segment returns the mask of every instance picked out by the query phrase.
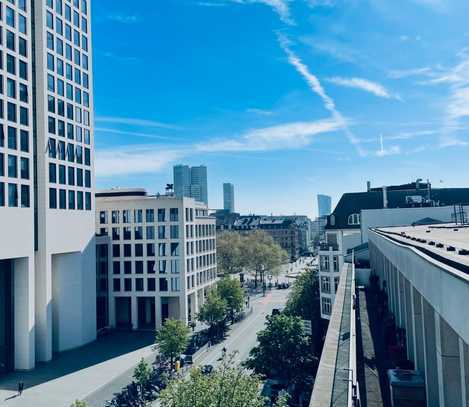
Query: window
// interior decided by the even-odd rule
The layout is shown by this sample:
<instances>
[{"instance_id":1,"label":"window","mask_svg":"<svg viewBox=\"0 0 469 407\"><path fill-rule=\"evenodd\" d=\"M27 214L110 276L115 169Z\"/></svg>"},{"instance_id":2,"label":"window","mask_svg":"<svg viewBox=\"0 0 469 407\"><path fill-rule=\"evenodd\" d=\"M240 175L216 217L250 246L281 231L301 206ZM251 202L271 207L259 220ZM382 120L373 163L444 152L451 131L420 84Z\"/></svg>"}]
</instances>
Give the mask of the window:
<instances>
[{"instance_id":1,"label":"window","mask_svg":"<svg viewBox=\"0 0 469 407\"><path fill-rule=\"evenodd\" d=\"M130 240L132 239L131 234L131 227L124 227L123 230L123 239L126 240Z\"/></svg>"},{"instance_id":2,"label":"window","mask_svg":"<svg viewBox=\"0 0 469 407\"><path fill-rule=\"evenodd\" d=\"M170 238L173 239L178 239L179 237L179 226L177 225L171 225L170 228Z\"/></svg>"},{"instance_id":3,"label":"window","mask_svg":"<svg viewBox=\"0 0 469 407\"><path fill-rule=\"evenodd\" d=\"M175 222L177 222L179 217L178 214L178 208L171 208L170 211L170 221Z\"/></svg>"},{"instance_id":4,"label":"window","mask_svg":"<svg viewBox=\"0 0 469 407\"><path fill-rule=\"evenodd\" d=\"M143 261L140 260L135 262L135 273L138 274L143 274Z\"/></svg>"},{"instance_id":5,"label":"window","mask_svg":"<svg viewBox=\"0 0 469 407\"><path fill-rule=\"evenodd\" d=\"M21 185L21 207L24 208L29 208L30 206L30 197L29 186L25 185Z\"/></svg>"},{"instance_id":6,"label":"window","mask_svg":"<svg viewBox=\"0 0 469 407\"><path fill-rule=\"evenodd\" d=\"M171 291L176 291L174 292L180 291L180 280L177 276L176 278L171 278Z\"/></svg>"},{"instance_id":7,"label":"window","mask_svg":"<svg viewBox=\"0 0 469 407\"><path fill-rule=\"evenodd\" d=\"M12 155L8 155L8 177L12 178L16 178L17 176L17 157Z\"/></svg>"},{"instance_id":8,"label":"window","mask_svg":"<svg viewBox=\"0 0 469 407\"><path fill-rule=\"evenodd\" d=\"M154 274L155 272L155 261L151 260L149 261L147 261L147 273L150 274Z\"/></svg>"},{"instance_id":9,"label":"window","mask_svg":"<svg viewBox=\"0 0 469 407\"><path fill-rule=\"evenodd\" d=\"M20 175L21 179L29 179L29 159L27 158L21 157L20 160Z\"/></svg>"},{"instance_id":10,"label":"window","mask_svg":"<svg viewBox=\"0 0 469 407\"><path fill-rule=\"evenodd\" d=\"M17 185L15 184L8 184L8 206L11 207L17 207L18 205L18 196Z\"/></svg>"},{"instance_id":11,"label":"window","mask_svg":"<svg viewBox=\"0 0 469 407\"><path fill-rule=\"evenodd\" d=\"M143 244L135 244L135 256L138 257L143 257Z\"/></svg>"},{"instance_id":12,"label":"window","mask_svg":"<svg viewBox=\"0 0 469 407\"><path fill-rule=\"evenodd\" d=\"M171 243L171 256L179 256L179 243Z\"/></svg>"},{"instance_id":13,"label":"window","mask_svg":"<svg viewBox=\"0 0 469 407\"><path fill-rule=\"evenodd\" d=\"M68 208L71 209L75 209L75 191L71 190L69 190L68 193Z\"/></svg>"},{"instance_id":14,"label":"window","mask_svg":"<svg viewBox=\"0 0 469 407\"><path fill-rule=\"evenodd\" d=\"M124 261L124 274L131 274L132 272L132 262L130 261Z\"/></svg>"},{"instance_id":15,"label":"window","mask_svg":"<svg viewBox=\"0 0 469 407\"><path fill-rule=\"evenodd\" d=\"M131 211L129 210L123 210L123 223L131 223L131 220L130 215Z\"/></svg>"},{"instance_id":16,"label":"window","mask_svg":"<svg viewBox=\"0 0 469 407\"><path fill-rule=\"evenodd\" d=\"M120 274L120 262L116 261L114 261L113 264L113 274L117 275Z\"/></svg>"},{"instance_id":17,"label":"window","mask_svg":"<svg viewBox=\"0 0 469 407\"><path fill-rule=\"evenodd\" d=\"M124 244L124 257L130 257L132 256L131 245L132 244Z\"/></svg>"},{"instance_id":18,"label":"window","mask_svg":"<svg viewBox=\"0 0 469 407\"><path fill-rule=\"evenodd\" d=\"M141 209L136 209L138 210L134 210L134 219L135 223L142 223L143 221L143 210ZM85 151L87 150L86 148Z\"/></svg>"},{"instance_id":19,"label":"window","mask_svg":"<svg viewBox=\"0 0 469 407\"><path fill-rule=\"evenodd\" d=\"M320 271L322 271L329 272L329 256L320 256Z\"/></svg>"},{"instance_id":20,"label":"window","mask_svg":"<svg viewBox=\"0 0 469 407\"><path fill-rule=\"evenodd\" d=\"M59 192L59 208L62 209L66 209L66 190L60 189Z\"/></svg>"},{"instance_id":21,"label":"window","mask_svg":"<svg viewBox=\"0 0 469 407\"><path fill-rule=\"evenodd\" d=\"M164 222L165 220L165 209L158 209L158 222Z\"/></svg>"},{"instance_id":22,"label":"window","mask_svg":"<svg viewBox=\"0 0 469 407\"><path fill-rule=\"evenodd\" d=\"M159 260L159 273L165 274L166 272L166 260Z\"/></svg>"},{"instance_id":23,"label":"window","mask_svg":"<svg viewBox=\"0 0 469 407\"><path fill-rule=\"evenodd\" d=\"M168 291L168 282L166 278L160 278L159 281L159 291L163 291L164 292Z\"/></svg>"},{"instance_id":24,"label":"window","mask_svg":"<svg viewBox=\"0 0 469 407\"><path fill-rule=\"evenodd\" d=\"M336 294L339 285L340 277L334 277L334 291Z\"/></svg>"},{"instance_id":25,"label":"window","mask_svg":"<svg viewBox=\"0 0 469 407\"><path fill-rule=\"evenodd\" d=\"M114 228L116 227L112 228L112 240L120 240L120 228Z\"/></svg>"},{"instance_id":26,"label":"window","mask_svg":"<svg viewBox=\"0 0 469 407\"><path fill-rule=\"evenodd\" d=\"M144 291L143 279L142 278L138 278L135 280L136 284L136 291Z\"/></svg>"},{"instance_id":27,"label":"window","mask_svg":"<svg viewBox=\"0 0 469 407\"><path fill-rule=\"evenodd\" d=\"M166 256L166 244L164 243L159 243L158 246L158 256L162 257Z\"/></svg>"},{"instance_id":28,"label":"window","mask_svg":"<svg viewBox=\"0 0 469 407\"><path fill-rule=\"evenodd\" d=\"M11 149L17 149L17 133L16 128L10 127L8 127L8 148Z\"/></svg>"},{"instance_id":29,"label":"window","mask_svg":"<svg viewBox=\"0 0 469 407\"><path fill-rule=\"evenodd\" d=\"M326 315L330 315L332 306L331 305L331 299L329 298L323 298L321 299L322 313Z\"/></svg>"},{"instance_id":30,"label":"window","mask_svg":"<svg viewBox=\"0 0 469 407\"><path fill-rule=\"evenodd\" d=\"M49 191L49 208L52 209L57 209L57 192L55 188L50 188Z\"/></svg>"},{"instance_id":31,"label":"window","mask_svg":"<svg viewBox=\"0 0 469 407\"><path fill-rule=\"evenodd\" d=\"M159 226L158 227L158 239L165 239L165 226L161 225Z\"/></svg>"},{"instance_id":32,"label":"window","mask_svg":"<svg viewBox=\"0 0 469 407\"><path fill-rule=\"evenodd\" d=\"M135 227L135 240L142 240L143 238L143 229L140 225L139 227Z\"/></svg>"},{"instance_id":33,"label":"window","mask_svg":"<svg viewBox=\"0 0 469 407\"><path fill-rule=\"evenodd\" d=\"M0 183L0 207L4 207L5 205L5 184L1 182Z\"/></svg>"},{"instance_id":34,"label":"window","mask_svg":"<svg viewBox=\"0 0 469 407\"><path fill-rule=\"evenodd\" d=\"M355 213L348 216L348 225L360 225L361 222L360 215L359 213Z\"/></svg>"},{"instance_id":35,"label":"window","mask_svg":"<svg viewBox=\"0 0 469 407\"><path fill-rule=\"evenodd\" d=\"M113 279L113 291L115 292L119 292L121 289L121 280L119 279Z\"/></svg>"},{"instance_id":36,"label":"window","mask_svg":"<svg viewBox=\"0 0 469 407\"><path fill-rule=\"evenodd\" d=\"M154 210L152 209L146 209L146 221L147 223L154 222Z\"/></svg>"},{"instance_id":37,"label":"window","mask_svg":"<svg viewBox=\"0 0 469 407\"><path fill-rule=\"evenodd\" d=\"M338 256L333 256L333 270L334 272L338 272L339 271Z\"/></svg>"},{"instance_id":38,"label":"window","mask_svg":"<svg viewBox=\"0 0 469 407\"><path fill-rule=\"evenodd\" d=\"M149 243L146 245L147 249L147 256L154 256L156 255L155 248L155 244L151 243Z\"/></svg>"},{"instance_id":39,"label":"window","mask_svg":"<svg viewBox=\"0 0 469 407\"><path fill-rule=\"evenodd\" d=\"M147 280L147 290L152 292L156 291L156 283L154 278L150 278L148 279Z\"/></svg>"},{"instance_id":40,"label":"window","mask_svg":"<svg viewBox=\"0 0 469 407\"><path fill-rule=\"evenodd\" d=\"M114 244L112 245L113 257L120 257L120 245L118 244Z\"/></svg>"},{"instance_id":41,"label":"window","mask_svg":"<svg viewBox=\"0 0 469 407\"><path fill-rule=\"evenodd\" d=\"M128 278L127 278L125 279L124 280L124 291L128 292L132 291L132 279Z\"/></svg>"},{"instance_id":42,"label":"window","mask_svg":"<svg viewBox=\"0 0 469 407\"><path fill-rule=\"evenodd\" d=\"M321 292L324 293L330 294L331 290L330 282L330 278L328 277L323 277L322 275L321 280Z\"/></svg>"},{"instance_id":43,"label":"window","mask_svg":"<svg viewBox=\"0 0 469 407\"><path fill-rule=\"evenodd\" d=\"M151 240L155 238L155 230L154 226L147 226L146 229L146 238L147 240Z\"/></svg>"},{"instance_id":44,"label":"window","mask_svg":"<svg viewBox=\"0 0 469 407\"><path fill-rule=\"evenodd\" d=\"M29 134L27 131L23 130L21 130L20 133L20 148L22 152L29 152Z\"/></svg>"},{"instance_id":45,"label":"window","mask_svg":"<svg viewBox=\"0 0 469 407\"><path fill-rule=\"evenodd\" d=\"M112 222L113 224L120 223L119 220L119 211L115 210L113 210L111 216Z\"/></svg>"},{"instance_id":46,"label":"window","mask_svg":"<svg viewBox=\"0 0 469 407\"><path fill-rule=\"evenodd\" d=\"M107 212L105 211L100 211L99 217L100 221L100 224L106 224L107 222Z\"/></svg>"}]
</instances>

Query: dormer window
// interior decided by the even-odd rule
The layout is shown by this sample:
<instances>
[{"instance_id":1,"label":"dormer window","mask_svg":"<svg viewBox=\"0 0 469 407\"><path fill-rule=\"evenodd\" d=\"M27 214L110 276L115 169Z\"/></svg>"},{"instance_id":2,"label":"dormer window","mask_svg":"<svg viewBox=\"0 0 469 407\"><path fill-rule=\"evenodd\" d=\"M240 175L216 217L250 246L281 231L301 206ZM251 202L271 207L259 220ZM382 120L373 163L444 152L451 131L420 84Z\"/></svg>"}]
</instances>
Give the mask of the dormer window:
<instances>
[{"instance_id":1,"label":"dormer window","mask_svg":"<svg viewBox=\"0 0 469 407\"><path fill-rule=\"evenodd\" d=\"M359 213L355 213L348 216L348 225L360 225L360 215Z\"/></svg>"}]
</instances>

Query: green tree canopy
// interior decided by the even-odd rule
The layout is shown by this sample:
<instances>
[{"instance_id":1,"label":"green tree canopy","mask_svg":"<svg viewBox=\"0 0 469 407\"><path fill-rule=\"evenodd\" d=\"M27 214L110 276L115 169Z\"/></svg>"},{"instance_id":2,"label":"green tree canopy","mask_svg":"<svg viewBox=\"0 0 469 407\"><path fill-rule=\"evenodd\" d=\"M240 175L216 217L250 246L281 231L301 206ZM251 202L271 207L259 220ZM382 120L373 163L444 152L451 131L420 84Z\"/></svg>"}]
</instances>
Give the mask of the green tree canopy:
<instances>
[{"instance_id":1,"label":"green tree canopy","mask_svg":"<svg viewBox=\"0 0 469 407\"><path fill-rule=\"evenodd\" d=\"M245 362L245 366L263 377L277 378L286 382L286 383L299 382L307 376L314 374L315 363L311 353L308 337L304 335L302 322L300 318L286 315L277 315L272 317L268 317L266 328L257 335L259 344L251 350L249 359Z\"/></svg>"},{"instance_id":2,"label":"green tree canopy","mask_svg":"<svg viewBox=\"0 0 469 407\"><path fill-rule=\"evenodd\" d=\"M188 343L190 330L182 321L173 319L167 319L161 329L156 334L156 339L155 343L158 347L161 355L170 361L172 367L173 367L175 359L184 351Z\"/></svg>"},{"instance_id":3,"label":"green tree canopy","mask_svg":"<svg viewBox=\"0 0 469 407\"><path fill-rule=\"evenodd\" d=\"M217 290L213 288L209 293L204 304L200 307L199 312L197 317L199 321L203 322L212 327L220 323L225 320L227 313L227 302L221 298Z\"/></svg>"},{"instance_id":4,"label":"green tree canopy","mask_svg":"<svg viewBox=\"0 0 469 407\"><path fill-rule=\"evenodd\" d=\"M242 253L242 236L236 232L223 232L217 236L217 265L220 272L225 275L228 274L235 274L243 270L245 259Z\"/></svg>"},{"instance_id":5,"label":"green tree canopy","mask_svg":"<svg viewBox=\"0 0 469 407\"><path fill-rule=\"evenodd\" d=\"M240 285L239 281L235 279L229 277L225 277L218 282L216 289L219 295L226 303L227 312L233 320L233 318L235 313L241 311L244 305L244 292Z\"/></svg>"},{"instance_id":6,"label":"green tree canopy","mask_svg":"<svg viewBox=\"0 0 469 407\"><path fill-rule=\"evenodd\" d=\"M139 385L143 388L147 386L150 381L152 372L152 369L150 365L146 362L144 358L142 358L136 367L133 374L133 377L138 385Z\"/></svg>"},{"instance_id":7,"label":"green tree canopy","mask_svg":"<svg viewBox=\"0 0 469 407\"><path fill-rule=\"evenodd\" d=\"M219 407L223 406L236 407L265 407L265 402L263 398L260 394L260 382L257 377L249 375L241 369L233 366L232 358L227 358L222 365L209 375L205 375L198 369L192 370L189 377L172 381L166 389L161 392L160 397L161 407Z\"/></svg>"},{"instance_id":8,"label":"green tree canopy","mask_svg":"<svg viewBox=\"0 0 469 407\"><path fill-rule=\"evenodd\" d=\"M318 273L310 269L299 275L295 281L289 294L284 312L288 315L297 316L302 319L311 321L312 329L312 338L313 344L312 348L316 356L320 356L322 343L321 339L323 335L324 325L321 320L320 307L320 298Z\"/></svg>"}]
</instances>

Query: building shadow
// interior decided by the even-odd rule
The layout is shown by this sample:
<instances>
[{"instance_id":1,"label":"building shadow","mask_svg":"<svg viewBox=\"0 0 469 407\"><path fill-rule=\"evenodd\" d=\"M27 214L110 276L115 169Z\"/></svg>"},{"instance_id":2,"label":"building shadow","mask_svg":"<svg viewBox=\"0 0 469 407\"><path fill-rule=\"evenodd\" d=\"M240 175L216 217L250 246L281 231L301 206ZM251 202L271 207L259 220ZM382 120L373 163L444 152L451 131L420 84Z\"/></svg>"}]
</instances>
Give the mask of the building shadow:
<instances>
[{"instance_id":1,"label":"building shadow","mask_svg":"<svg viewBox=\"0 0 469 407\"><path fill-rule=\"evenodd\" d=\"M24 382L26 389L39 385L44 383L93 366L138 350L153 344L155 339L154 332L113 331L91 343L76 349L55 354L52 361L44 363L37 363L34 370L26 372L13 372L0 377L0 391L17 391L19 381Z\"/></svg>"}]
</instances>

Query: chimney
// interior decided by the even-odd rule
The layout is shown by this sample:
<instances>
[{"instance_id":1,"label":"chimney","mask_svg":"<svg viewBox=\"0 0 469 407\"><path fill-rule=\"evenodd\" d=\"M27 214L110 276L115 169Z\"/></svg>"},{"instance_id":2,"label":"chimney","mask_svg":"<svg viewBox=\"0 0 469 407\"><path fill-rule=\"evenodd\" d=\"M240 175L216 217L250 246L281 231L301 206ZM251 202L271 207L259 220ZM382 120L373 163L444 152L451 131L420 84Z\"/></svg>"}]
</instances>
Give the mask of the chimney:
<instances>
[{"instance_id":1,"label":"chimney","mask_svg":"<svg viewBox=\"0 0 469 407\"><path fill-rule=\"evenodd\" d=\"M385 186L383 186L383 208L387 208L388 206L387 189L387 187Z\"/></svg>"},{"instance_id":2,"label":"chimney","mask_svg":"<svg viewBox=\"0 0 469 407\"><path fill-rule=\"evenodd\" d=\"M367 181L367 192L370 192L371 188L371 182L369 181Z\"/></svg>"}]
</instances>

